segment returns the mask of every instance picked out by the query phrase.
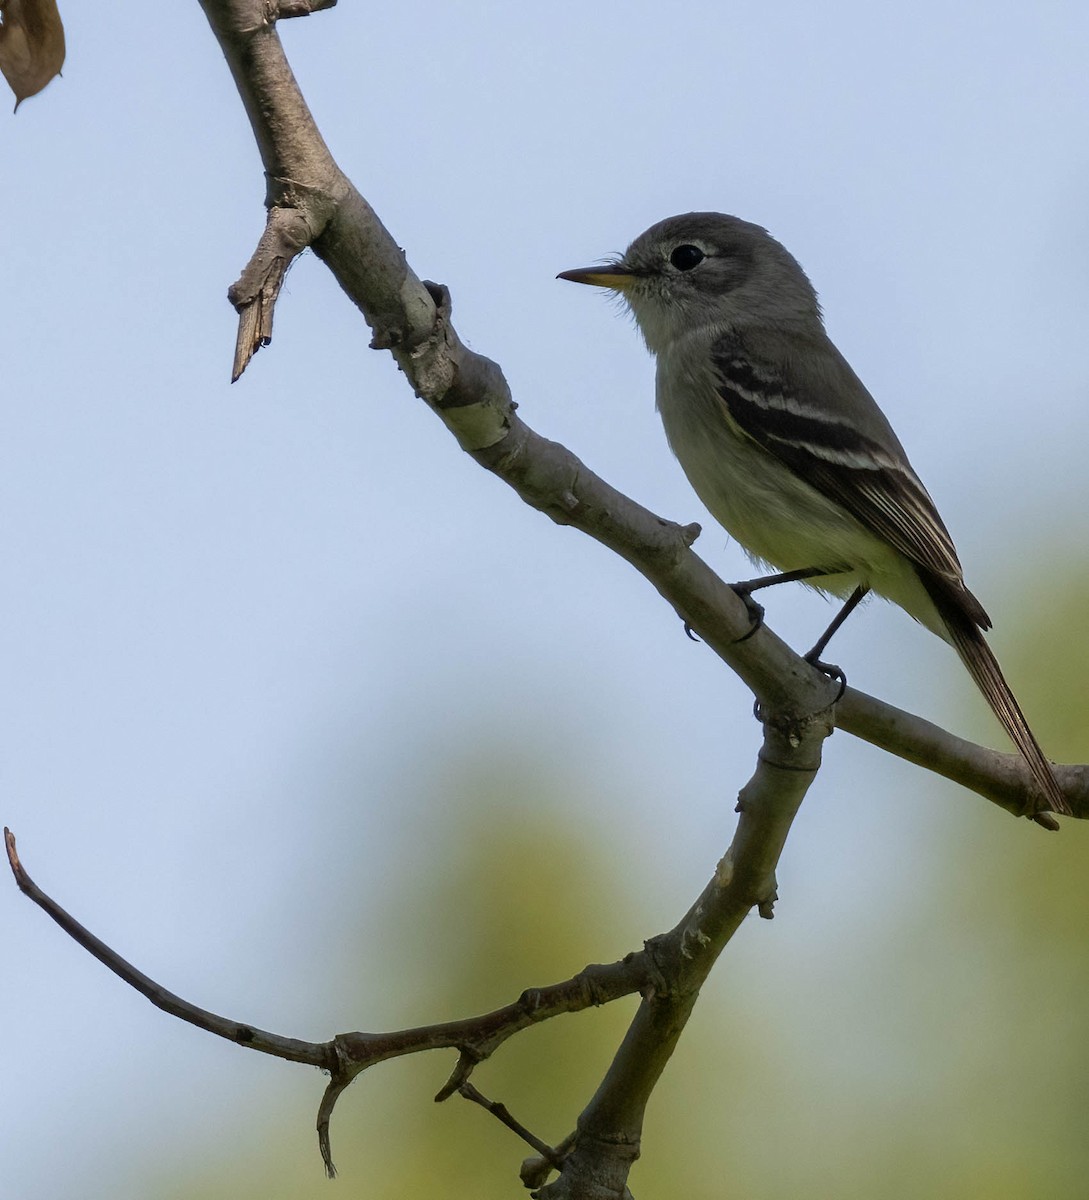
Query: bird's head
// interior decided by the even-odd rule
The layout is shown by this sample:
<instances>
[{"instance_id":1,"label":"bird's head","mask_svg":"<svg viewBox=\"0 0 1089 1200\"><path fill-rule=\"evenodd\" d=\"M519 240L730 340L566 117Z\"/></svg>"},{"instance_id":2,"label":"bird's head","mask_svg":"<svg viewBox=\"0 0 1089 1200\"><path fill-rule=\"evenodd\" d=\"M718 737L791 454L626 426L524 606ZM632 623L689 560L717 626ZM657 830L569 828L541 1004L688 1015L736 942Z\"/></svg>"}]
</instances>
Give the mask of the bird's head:
<instances>
[{"instance_id":1,"label":"bird's head","mask_svg":"<svg viewBox=\"0 0 1089 1200\"><path fill-rule=\"evenodd\" d=\"M761 227L732 216L708 211L666 218L636 238L622 255L605 265L563 271L557 278L607 288L621 295L630 308L650 350L658 353L688 331L703 328L740 329L752 323L774 326L820 324L820 310L815 291L797 261Z\"/></svg>"}]
</instances>

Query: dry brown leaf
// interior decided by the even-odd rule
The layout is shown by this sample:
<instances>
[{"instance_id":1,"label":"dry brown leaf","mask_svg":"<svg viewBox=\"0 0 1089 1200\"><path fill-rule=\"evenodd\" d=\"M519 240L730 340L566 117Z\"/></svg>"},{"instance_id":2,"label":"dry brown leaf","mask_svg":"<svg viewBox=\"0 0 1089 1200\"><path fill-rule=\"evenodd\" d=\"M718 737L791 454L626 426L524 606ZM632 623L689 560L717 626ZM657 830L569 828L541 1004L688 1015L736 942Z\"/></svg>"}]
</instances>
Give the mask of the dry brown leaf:
<instances>
[{"instance_id":1,"label":"dry brown leaf","mask_svg":"<svg viewBox=\"0 0 1089 1200\"><path fill-rule=\"evenodd\" d=\"M22 100L39 92L59 73L65 59L65 43L64 30L55 0L0 0L0 69L16 96L16 111Z\"/></svg>"}]
</instances>

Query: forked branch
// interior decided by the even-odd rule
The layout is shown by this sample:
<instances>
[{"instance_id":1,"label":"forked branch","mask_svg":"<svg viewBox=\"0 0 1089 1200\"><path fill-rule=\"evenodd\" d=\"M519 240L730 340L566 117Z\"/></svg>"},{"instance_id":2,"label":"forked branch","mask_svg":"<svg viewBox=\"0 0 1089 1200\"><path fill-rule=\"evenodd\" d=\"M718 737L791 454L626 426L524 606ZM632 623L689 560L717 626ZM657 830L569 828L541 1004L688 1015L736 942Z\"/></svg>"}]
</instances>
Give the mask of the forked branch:
<instances>
[{"instance_id":1,"label":"forked branch","mask_svg":"<svg viewBox=\"0 0 1089 1200\"><path fill-rule=\"evenodd\" d=\"M460 1053L452 1074L435 1098L441 1101L458 1092L480 1103L482 1099L468 1083L472 1070L517 1032L565 1013L577 1012L639 992L641 1006L606 1076L571 1135L553 1149L520 1128L502 1105L484 1105L536 1148L539 1157L522 1170L540 1184L551 1169L560 1171L559 1178L539 1193L550 1200L584 1200L604 1185L623 1195L627 1173L638 1154L645 1105L682 1032L703 983L715 961L752 906L769 918L776 895L775 868L791 823L819 765L821 743L831 730L827 715L800 722L780 715L765 720L765 738L755 774L738 799L740 818L734 840L699 898L672 931L649 940L642 949L610 964L591 964L569 980L524 992L514 1003L480 1016L382 1034L352 1032L319 1043L293 1039L229 1019L192 1004L146 976L85 927L35 884L18 857L14 834L4 829L7 857L18 887L85 949L164 1012L242 1046L291 1061L319 1066L332 1076L318 1112L319 1144L328 1175L335 1175L328 1132L335 1101L356 1077L377 1063L426 1050L455 1049Z\"/></svg>"},{"instance_id":2,"label":"forked branch","mask_svg":"<svg viewBox=\"0 0 1089 1200\"><path fill-rule=\"evenodd\" d=\"M332 1076L317 1119L322 1151L329 1174L334 1174L329 1150L328 1123L336 1098L361 1072L380 1062L428 1050L453 1049L460 1052L453 1074L435 1099L444 1100L466 1083L473 1069L517 1032L562 1014L602 1005L652 986L653 962L645 949L610 964L591 964L567 981L525 991L511 1004L475 1017L381 1034L357 1032L340 1034L325 1042L312 1042L286 1037L210 1012L174 994L136 968L73 917L34 882L20 860L13 832L4 828L5 845L9 863L18 888L86 950L158 1008L190 1024L252 1050L291 1061L319 1067Z\"/></svg>"}]
</instances>

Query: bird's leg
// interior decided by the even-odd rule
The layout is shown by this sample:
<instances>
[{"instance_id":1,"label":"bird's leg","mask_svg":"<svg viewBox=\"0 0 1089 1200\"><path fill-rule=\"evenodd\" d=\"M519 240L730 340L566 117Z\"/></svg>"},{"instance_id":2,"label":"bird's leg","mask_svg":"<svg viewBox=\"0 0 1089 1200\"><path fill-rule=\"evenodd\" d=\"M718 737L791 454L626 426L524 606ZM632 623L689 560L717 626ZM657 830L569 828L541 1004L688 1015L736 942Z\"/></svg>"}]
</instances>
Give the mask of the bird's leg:
<instances>
[{"instance_id":1,"label":"bird's leg","mask_svg":"<svg viewBox=\"0 0 1089 1200\"><path fill-rule=\"evenodd\" d=\"M764 620L764 608L751 597L754 591L784 583L804 580L820 576L840 574L850 569L844 566L837 566L830 568L814 566L775 574L730 584L731 589L744 602L749 614L751 622L749 630L739 638L735 639L735 644L747 640L760 628ZM820 645L821 650L831 634L830 632Z\"/></svg>"},{"instance_id":2,"label":"bird's leg","mask_svg":"<svg viewBox=\"0 0 1089 1200\"><path fill-rule=\"evenodd\" d=\"M847 682L845 674L839 666L822 662L820 656L832 638L850 614L858 605L869 591L868 586L859 585L854 590L828 627L810 651L803 656L805 660L832 679L840 681L840 689L836 698L837 702L846 690Z\"/></svg>"}]
</instances>

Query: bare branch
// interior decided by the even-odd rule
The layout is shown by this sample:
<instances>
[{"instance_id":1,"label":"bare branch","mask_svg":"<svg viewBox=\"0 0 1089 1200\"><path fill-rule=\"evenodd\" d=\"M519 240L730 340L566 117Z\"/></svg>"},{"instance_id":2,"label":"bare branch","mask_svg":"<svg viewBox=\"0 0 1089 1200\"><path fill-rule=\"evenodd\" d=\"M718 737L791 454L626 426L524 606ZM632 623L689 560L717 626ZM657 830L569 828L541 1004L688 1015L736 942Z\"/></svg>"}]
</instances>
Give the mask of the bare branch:
<instances>
[{"instance_id":1,"label":"bare branch","mask_svg":"<svg viewBox=\"0 0 1089 1200\"><path fill-rule=\"evenodd\" d=\"M295 208L273 207L268 209L266 228L254 253L239 279L228 291L228 298L240 316L231 382L237 382L256 350L271 343L274 307L287 272L293 261L313 240L313 234L304 212Z\"/></svg>"},{"instance_id":2,"label":"bare branch","mask_svg":"<svg viewBox=\"0 0 1089 1200\"><path fill-rule=\"evenodd\" d=\"M526 990L514 1003L480 1016L385 1034L355 1033L339 1034L334 1040L338 1066L324 1095L318 1117L319 1143L328 1174L335 1174L329 1151L329 1123L335 1103L348 1084L369 1067L392 1058L425 1050L455 1048L460 1051L456 1067L434 1100L442 1102L465 1086L474 1067L495 1052L507 1039L524 1029L565 1013L573 1013L646 990L657 976L654 963L644 948L611 964L590 964L575 976L561 983Z\"/></svg>"},{"instance_id":3,"label":"bare branch","mask_svg":"<svg viewBox=\"0 0 1089 1200\"><path fill-rule=\"evenodd\" d=\"M644 1106L682 1031L708 972L752 905L769 917L775 894L774 872L789 826L818 767L820 743L830 731L829 715L800 720L783 710L766 718L764 744L755 774L738 799L741 816L733 843L698 901L674 929L616 963L591 965L569 980L524 992L514 1003L481 1016L384 1034L347 1033L321 1044L290 1039L229 1020L192 1005L144 975L74 919L34 883L18 858L14 836L5 829L8 857L18 886L83 947L164 1011L219 1036L261 1052L322 1067L332 1075L318 1113L319 1144L328 1175L334 1176L328 1126L337 1098L361 1072L381 1061L430 1049L458 1049L459 1061L437 1101L466 1088L472 1068L522 1029L567 1012L577 1012L639 991L645 999L606 1077L579 1122L577 1132L545 1160L550 1168L563 1161L562 1173L549 1197L589 1196L587 1178L625 1177L638 1152Z\"/></svg>"},{"instance_id":4,"label":"bare branch","mask_svg":"<svg viewBox=\"0 0 1089 1200\"><path fill-rule=\"evenodd\" d=\"M205 1010L174 994L138 970L76 920L33 881L18 856L14 834L5 827L4 834L8 860L18 888L65 930L75 941L160 1009L190 1024L245 1047L286 1060L313 1065L330 1072L331 1078L318 1113L319 1140L328 1173L335 1174L329 1150L329 1120L337 1098L364 1070L380 1062L426 1050L456 1049L461 1053L452 1077L435 1098L441 1101L464 1086L474 1066L494 1053L507 1039L523 1029L555 1017L602 1005L648 988L658 976L646 950L630 954L616 963L589 965L569 980L523 992L515 1002L480 1016L381 1034L356 1032L337 1035L328 1042L308 1042L261 1030Z\"/></svg>"},{"instance_id":5,"label":"bare branch","mask_svg":"<svg viewBox=\"0 0 1089 1200\"><path fill-rule=\"evenodd\" d=\"M292 1061L305 1063L330 1070L337 1065L331 1044L311 1043L283 1037L218 1015L198 1007L172 993L134 967L77 921L34 883L19 859L14 834L5 827L4 836L9 863L19 889L42 909L81 946L160 1009L197 1027L243 1046Z\"/></svg>"},{"instance_id":6,"label":"bare branch","mask_svg":"<svg viewBox=\"0 0 1089 1200\"><path fill-rule=\"evenodd\" d=\"M278 18L306 15L333 4L319 0L210 0L203 6L217 34L254 129L267 180L265 231L240 279L229 289L228 297L240 315L231 382L238 380L255 351L271 341L274 306L289 264L321 233L342 193L345 181L329 152L293 78L274 27Z\"/></svg>"},{"instance_id":7,"label":"bare branch","mask_svg":"<svg viewBox=\"0 0 1089 1200\"><path fill-rule=\"evenodd\" d=\"M556 1169L562 1169L564 1159L556 1151L534 1135L523 1125L514 1118L504 1104L489 1100L471 1083L466 1082L459 1087L458 1092L464 1097L480 1105L524 1141L536 1150L540 1156Z\"/></svg>"},{"instance_id":8,"label":"bare branch","mask_svg":"<svg viewBox=\"0 0 1089 1200\"><path fill-rule=\"evenodd\" d=\"M1016 816L1025 815L1026 803L1036 792L1035 782L1022 756L988 749L951 733L933 723L859 691L849 688L837 706L837 726L884 750L941 775L973 791ZM1072 816L1082 819L1089 817L1089 764L1059 764L1053 771L1070 805ZM1046 810L1035 814L1036 823L1055 831L1060 825Z\"/></svg>"},{"instance_id":9,"label":"bare branch","mask_svg":"<svg viewBox=\"0 0 1089 1200\"><path fill-rule=\"evenodd\" d=\"M275 20L308 16L313 13L331 8L336 5L337 0L270 0L270 19Z\"/></svg>"},{"instance_id":10,"label":"bare branch","mask_svg":"<svg viewBox=\"0 0 1089 1200\"><path fill-rule=\"evenodd\" d=\"M777 896L775 870L791 824L818 769L823 741L832 731L828 712L801 721L788 712L765 714L764 740L754 775L741 791L737 807L741 815L734 839L700 897L673 931L647 943L647 952L654 956L664 986L648 991L601 1085L579 1118L559 1178L539 1191L540 1200L592 1200L627 1196L626 1177L640 1150L642 1125L646 1104L682 1033L704 982L717 959L752 907L769 919ZM540 1177L539 1164L524 1164L523 1171L533 1168Z\"/></svg>"}]
</instances>

